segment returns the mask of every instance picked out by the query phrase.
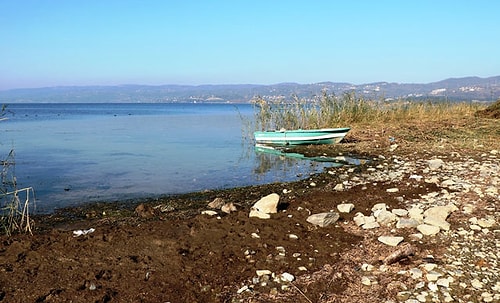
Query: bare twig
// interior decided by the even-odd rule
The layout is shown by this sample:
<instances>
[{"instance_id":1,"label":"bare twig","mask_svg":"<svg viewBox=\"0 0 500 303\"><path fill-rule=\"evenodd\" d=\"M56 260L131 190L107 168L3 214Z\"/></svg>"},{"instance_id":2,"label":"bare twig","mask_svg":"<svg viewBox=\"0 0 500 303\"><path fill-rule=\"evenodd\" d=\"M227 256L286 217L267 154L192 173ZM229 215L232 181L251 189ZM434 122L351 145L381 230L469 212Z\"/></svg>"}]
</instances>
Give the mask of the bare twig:
<instances>
[{"instance_id":1,"label":"bare twig","mask_svg":"<svg viewBox=\"0 0 500 303\"><path fill-rule=\"evenodd\" d=\"M386 257L383 261L383 263L387 265L395 263L410 256L415 254L415 249L412 245L408 243L404 243L401 247Z\"/></svg>"}]
</instances>

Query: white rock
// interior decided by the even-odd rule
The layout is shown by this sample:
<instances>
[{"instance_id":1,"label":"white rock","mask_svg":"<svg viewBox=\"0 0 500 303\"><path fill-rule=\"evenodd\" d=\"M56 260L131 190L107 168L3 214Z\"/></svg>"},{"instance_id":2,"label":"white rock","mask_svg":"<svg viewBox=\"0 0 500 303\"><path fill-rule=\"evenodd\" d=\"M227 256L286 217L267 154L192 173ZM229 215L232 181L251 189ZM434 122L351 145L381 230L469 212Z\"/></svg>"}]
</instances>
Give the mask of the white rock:
<instances>
[{"instance_id":1,"label":"white rock","mask_svg":"<svg viewBox=\"0 0 500 303\"><path fill-rule=\"evenodd\" d=\"M224 204L224 199L218 197L213 200L213 201L208 204L208 207L214 209L220 209Z\"/></svg>"},{"instance_id":2,"label":"white rock","mask_svg":"<svg viewBox=\"0 0 500 303\"><path fill-rule=\"evenodd\" d=\"M245 285L246 286L244 286L237 290L237 293L240 294L243 292L248 290L249 288L249 287Z\"/></svg>"},{"instance_id":3,"label":"white rock","mask_svg":"<svg viewBox=\"0 0 500 303\"><path fill-rule=\"evenodd\" d=\"M231 202L232 203L228 203L224 204L221 208L221 211L225 213L229 213L228 214L237 210L236 206Z\"/></svg>"},{"instance_id":4,"label":"white rock","mask_svg":"<svg viewBox=\"0 0 500 303\"><path fill-rule=\"evenodd\" d=\"M365 220L365 216L361 213L357 212L353 219L355 223L357 226L361 226L366 223Z\"/></svg>"},{"instance_id":5,"label":"white rock","mask_svg":"<svg viewBox=\"0 0 500 303\"><path fill-rule=\"evenodd\" d=\"M373 206L371 210L373 211L371 212L376 212L378 210L387 210L387 205L384 203L378 203Z\"/></svg>"},{"instance_id":6,"label":"white rock","mask_svg":"<svg viewBox=\"0 0 500 303\"><path fill-rule=\"evenodd\" d=\"M364 229L372 229L380 227L380 224L377 222L368 222L362 225L363 230Z\"/></svg>"},{"instance_id":7,"label":"white rock","mask_svg":"<svg viewBox=\"0 0 500 303\"><path fill-rule=\"evenodd\" d=\"M340 184L336 184L336 186L334 188L335 191L343 191L344 189L344 187L342 183L338 183Z\"/></svg>"},{"instance_id":8,"label":"white rock","mask_svg":"<svg viewBox=\"0 0 500 303\"><path fill-rule=\"evenodd\" d=\"M256 270L256 275L259 277L266 275L270 275L273 273L269 270Z\"/></svg>"},{"instance_id":9,"label":"white rock","mask_svg":"<svg viewBox=\"0 0 500 303\"><path fill-rule=\"evenodd\" d=\"M262 219L269 219L271 218L270 214L265 213L253 208L251 208L249 215L249 217L254 217Z\"/></svg>"},{"instance_id":10,"label":"white rock","mask_svg":"<svg viewBox=\"0 0 500 303\"><path fill-rule=\"evenodd\" d=\"M322 213L310 215L306 220L308 222L315 225L322 227L324 227L334 223L340 218L339 214L335 212L325 212L327 213Z\"/></svg>"},{"instance_id":11,"label":"white rock","mask_svg":"<svg viewBox=\"0 0 500 303\"><path fill-rule=\"evenodd\" d=\"M372 283L369 277L363 276L361 278L361 282L363 285L370 286Z\"/></svg>"},{"instance_id":12,"label":"white rock","mask_svg":"<svg viewBox=\"0 0 500 303\"><path fill-rule=\"evenodd\" d=\"M494 219L492 218L485 219L483 218L481 219L479 219L477 223L480 227L484 228L488 228L493 226L496 223Z\"/></svg>"},{"instance_id":13,"label":"white rock","mask_svg":"<svg viewBox=\"0 0 500 303\"><path fill-rule=\"evenodd\" d=\"M396 215L400 217L403 217L408 215L408 211L405 209L393 209L391 212Z\"/></svg>"},{"instance_id":14,"label":"white rock","mask_svg":"<svg viewBox=\"0 0 500 303\"><path fill-rule=\"evenodd\" d=\"M433 282L437 281L440 276L442 276L442 274L435 271L431 271L427 273L426 276L427 281L429 281Z\"/></svg>"},{"instance_id":15,"label":"white rock","mask_svg":"<svg viewBox=\"0 0 500 303\"><path fill-rule=\"evenodd\" d=\"M397 188L390 188L386 189L386 192L390 193L394 193L399 192L399 189Z\"/></svg>"},{"instance_id":16,"label":"white rock","mask_svg":"<svg viewBox=\"0 0 500 303\"><path fill-rule=\"evenodd\" d=\"M440 220L445 221L450 214L454 211L458 209L457 208L454 204L450 204L446 206L435 206L428 209L424 212L424 217L432 217Z\"/></svg>"},{"instance_id":17,"label":"white rock","mask_svg":"<svg viewBox=\"0 0 500 303\"><path fill-rule=\"evenodd\" d=\"M419 224L419 222L414 219L410 218L399 218L399 219L396 224L396 228L413 228L418 226Z\"/></svg>"},{"instance_id":18,"label":"white rock","mask_svg":"<svg viewBox=\"0 0 500 303\"><path fill-rule=\"evenodd\" d=\"M447 288L449 288L450 282L448 278L441 278L437 280L436 285L441 286Z\"/></svg>"},{"instance_id":19,"label":"white rock","mask_svg":"<svg viewBox=\"0 0 500 303\"><path fill-rule=\"evenodd\" d=\"M428 225L436 226L442 230L448 231L450 228L450 223L449 223L444 220L439 219L441 218L431 217L425 217L424 219L424 223Z\"/></svg>"},{"instance_id":20,"label":"white rock","mask_svg":"<svg viewBox=\"0 0 500 303\"><path fill-rule=\"evenodd\" d=\"M397 220L397 218L395 214L386 210L381 210L376 212L376 220L379 224L384 225L389 225Z\"/></svg>"},{"instance_id":21,"label":"white rock","mask_svg":"<svg viewBox=\"0 0 500 303\"><path fill-rule=\"evenodd\" d=\"M422 224L417 226L417 230L424 235L435 235L440 232L440 228L436 226L424 224Z\"/></svg>"},{"instance_id":22,"label":"white rock","mask_svg":"<svg viewBox=\"0 0 500 303\"><path fill-rule=\"evenodd\" d=\"M268 214L275 213L277 213L277 208L279 201L279 195L275 193L272 193L262 198L254 204L252 208L256 209L260 212Z\"/></svg>"},{"instance_id":23,"label":"white rock","mask_svg":"<svg viewBox=\"0 0 500 303\"><path fill-rule=\"evenodd\" d=\"M444 165L444 161L441 159L430 159L432 160L428 160L427 163L430 169L432 170L436 170L440 168L440 167Z\"/></svg>"},{"instance_id":24,"label":"white rock","mask_svg":"<svg viewBox=\"0 0 500 303\"><path fill-rule=\"evenodd\" d=\"M350 203L345 203L337 205L337 209L342 213L350 213L354 208L354 204Z\"/></svg>"},{"instance_id":25,"label":"white rock","mask_svg":"<svg viewBox=\"0 0 500 303\"><path fill-rule=\"evenodd\" d=\"M438 291L438 287L436 283L430 282L429 281L428 286L429 290L433 292L434 292Z\"/></svg>"},{"instance_id":26,"label":"white rock","mask_svg":"<svg viewBox=\"0 0 500 303\"><path fill-rule=\"evenodd\" d=\"M300 238L296 235L294 234L290 234L287 236L291 239L294 239L295 240Z\"/></svg>"},{"instance_id":27,"label":"white rock","mask_svg":"<svg viewBox=\"0 0 500 303\"><path fill-rule=\"evenodd\" d=\"M404 240L404 238L399 236L380 236L379 238L378 236L378 241L390 246L397 246L398 244Z\"/></svg>"},{"instance_id":28,"label":"white rock","mask_svg":"<svg viewBox=\"0 0 500 303\"><path fill-rule=\"evenodd\" d=\"M280 279L285 282L290 282L294 281L295 277L293 275L286 272L282 274L281 275Z\"/></svg>"},{"instance_id":29,"label":"white rock","mask_svg":"<svg viewBox=\"0 0 500 303\"><path fill-rule=\"evenodd\" d=\"M422 270L421 270L418 268L413 268L410 270L410 274L413 279L419 279L421 278L423 274Z\"/></svg>"},{"instance_id":30,"label":"white rock","mask_svg":"<svg viewBox=\"0 0 500 303\"><path fill-rule=\"evenodd\" d=\"M215 211L209 210L205 210L201 212L201 214L206 215L212 216L217 215L217 212Z\"/></svg>"},{"instance_id":31,"label":"white rock","mask_svg":"<svg viewBox=\"0 0 500 303\"><path fill-rule=\"evenodd\" d=\"M477 279L473 279L471 282L472 287L476 289L482 289L483 287L483 283Z\"/></svg>"}]
</instances>

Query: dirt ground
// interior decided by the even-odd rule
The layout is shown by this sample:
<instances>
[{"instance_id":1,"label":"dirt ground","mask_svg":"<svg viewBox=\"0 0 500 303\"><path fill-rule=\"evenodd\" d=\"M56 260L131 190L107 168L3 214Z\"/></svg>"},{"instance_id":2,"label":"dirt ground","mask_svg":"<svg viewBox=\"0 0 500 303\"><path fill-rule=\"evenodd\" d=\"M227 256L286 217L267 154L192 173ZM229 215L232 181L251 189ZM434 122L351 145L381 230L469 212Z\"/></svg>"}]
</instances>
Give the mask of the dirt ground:
<instances>
[{"instance_id":1,"label":"dirt ground","mask_svg":"<svg viewBox=\"0 0 500 303\"><path fill-rule=\"evenodd\" d=\"M397 290L389 277L372 288L362 288L357 273L363 263L379 265L394 249L377 241L370 233L355 226L352 221L354 213L342 214L337 224L319 228L305 222L309 214L334 210L339 203L353 203L357 210L369 216L372 205L385 202L392 208L404 207L397 196L410 198L438 190L434 184L417 187L403 183L399 184L379 183L366 185L367 189L354 188L344 191L334 191L333 186L339 182L339 174L324 173L293 183L284 183L217 191L211 191L144 201L130 201L113 204L97 204L86 207L63 210L55 214L36 217L33 235L21 234L0 237L0 302L283 302L381 302L395 298ZM376 136L355 133L337 148L358 154L359 144L364 142L373 148L364 152L364 156L374 157L388 152L389 142L387 133ZM249 209L259 198L274 192L280 194L280 211L267 220L248 217ZM447 243L417 244L416 255L390 266L403 269L421 264L427 255L439 256ZM264 285L258 283L249 291L241 291L256 278L256 270L266 269L277 275L288 273L295 277L294 282L286 285L271 279ZM221 212L215 216L200 214L215 197L234 203L238 210L227 215ZM72 231L91 229L96 231L76 237ZM386 188L399 187L399 193L387 193ZM356 174L367 168L359 166L351 173Z\"/></svg>"}]
</instances>

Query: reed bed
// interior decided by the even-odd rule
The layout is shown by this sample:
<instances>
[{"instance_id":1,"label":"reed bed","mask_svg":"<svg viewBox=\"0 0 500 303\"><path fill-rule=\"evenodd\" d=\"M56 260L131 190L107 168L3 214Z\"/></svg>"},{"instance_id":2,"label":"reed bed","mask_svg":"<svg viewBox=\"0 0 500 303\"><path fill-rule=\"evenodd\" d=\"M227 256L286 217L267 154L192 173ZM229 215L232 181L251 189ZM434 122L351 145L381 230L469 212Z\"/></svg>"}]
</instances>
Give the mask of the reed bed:
<instances>
[{"instance_id":1,"label":"reed bed","mask_svg":"<svg viewBox=\"0 0 500 303\"><path fill-rule=\"evenodd\" d=\"M490 148L500 148L500 128L498 119L488 119L477 115L478 112L484 111L488 104L472 102L457 102L429 100L397 100L389 101L368 99L353 92L348 92L338 96L324 92L322 95L309 100L293 97L289 100L282 99L276 100L266 100L260 97L253 100L255 108L254 130L305 129L343 127L351 127L351 132L346 136L347 141L363 141L368 142L375 136L381 136L399 139L399 143L406 142L409 149L419 146L423 149L431 149L435 146L441 146L446 143L463 148L474 149L479 147Z\"/></svg>"}]
</instances>

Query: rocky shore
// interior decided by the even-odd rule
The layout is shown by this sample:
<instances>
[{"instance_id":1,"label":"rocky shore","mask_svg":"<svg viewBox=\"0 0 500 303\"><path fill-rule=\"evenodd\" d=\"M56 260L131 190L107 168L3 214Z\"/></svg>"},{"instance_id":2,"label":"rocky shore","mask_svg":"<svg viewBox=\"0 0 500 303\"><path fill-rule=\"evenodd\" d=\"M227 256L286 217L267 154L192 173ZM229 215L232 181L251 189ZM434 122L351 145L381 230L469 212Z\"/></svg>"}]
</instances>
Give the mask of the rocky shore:
<instances>
[{"instance_id":1,"label":"rocky shore","mask_svg":"<svg viewBox=\"0 0 500 303\"><path fill-rule=\"evenodd\" d=\"M101 205L72 211L70 218L57 215L39 218L33 235L17 235L0 238L0 302L362 302L500 302L499 250L500 244L500 155L497 144L492 148L481 146L475 151L437 147L439 152L420 149L413 153L411 145L399 146L381 136L379 140L363 165L334 168L299 181L154 199L129 208ZM358 143L350 143L338 147L352 151Z\"/></svg>"},{"instance_id":2,"label":"rocky shore","mask_svg":"<svg viewBox=\"0 0 500 303\"><path fill-rule=\"evenodd\" d=\"M339 177L343 182L335 184L334 191L347 191L356 189L369 192L368 184L388 183L394 185L399 184L403 188L395 187L387 188L385 192L395 194L400 205L396 209L384 203L373 204L370 213L356 212L358 205L341 203L328 213L355 213L353 219L338 223L341 227L364 237L358 248L351 249L363 251L363 245L373 246L376 241L393 248L390 254L382 254L375 260L368 258L358 261L352 283L345 292L353 294L358 293L373 294L370 289L375 288L378 293L381 287L392 293L382 302L500 302L499 250L500 246L499 208L500 194L500 156L498 150L492 150L476 159L455 153L437 158L412 160L407 157L381 157L374 162L378 165L367 168L365 173L356 174L352 168ZM278 274L265 269L258 271L253 279L239 289L237 293L249 292L269 284L269 279L282 284L281 289L292 289L287 293L266 295L267 299L283 299L302 295L306 301L313 302L298 287L311 279L319 279L318 275L333 276L339 279L346 273L325 265L320 271L295 277L287 273ZM415 198L405 197L405 187L422 187L426 184L436 185L434 190ZM343 296L332 295L328 300L327 295L319 302L335 302ZM405 258L408 262L407 266L392 266ZM321 220L316 224L322 227L337 222L331 221L326 224ZM301 254L291 255L300 260ZM284 258L287 254L283 248L281 252ZM290 234L289 239L296 239ZM422 246L428 249L419 250Z\"/></svg>"}]
</instances>

